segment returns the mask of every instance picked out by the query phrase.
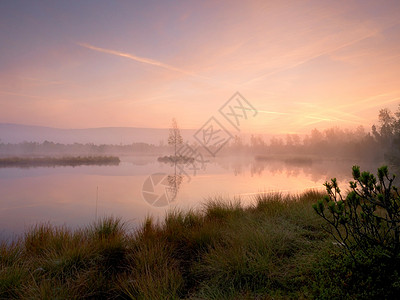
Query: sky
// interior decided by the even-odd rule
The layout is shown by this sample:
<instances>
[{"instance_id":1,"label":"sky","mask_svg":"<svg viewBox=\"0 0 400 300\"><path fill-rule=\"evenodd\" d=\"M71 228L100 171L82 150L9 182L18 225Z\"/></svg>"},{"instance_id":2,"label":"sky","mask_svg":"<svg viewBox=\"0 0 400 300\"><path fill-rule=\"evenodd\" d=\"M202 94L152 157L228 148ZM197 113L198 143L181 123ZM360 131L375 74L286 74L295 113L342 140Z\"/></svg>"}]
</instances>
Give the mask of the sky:
<instances>
[{"instance_id":1,"label":"sky","mask_svg":"<svg viewBox=\"0 0 400 300\"><path fill-rule=\"evenodd\" d=\"M93 1L32 1L4 0L0 3L0 123L14 123L65 128L120 127L140 127L163 128L170 126L172 118L176 118L180 128L198 129L213 116L229 127L218 111L237 91L259 112L241 123L241 130L258 133L306 133L313 128L322 129L334 126L353 128L362 125L368 130L377 120L379 110L386 107L395 112L400 102L400 1L370 1L366 0L328 1L323 0L279 1Z\"/></svg>"}]
</instances>

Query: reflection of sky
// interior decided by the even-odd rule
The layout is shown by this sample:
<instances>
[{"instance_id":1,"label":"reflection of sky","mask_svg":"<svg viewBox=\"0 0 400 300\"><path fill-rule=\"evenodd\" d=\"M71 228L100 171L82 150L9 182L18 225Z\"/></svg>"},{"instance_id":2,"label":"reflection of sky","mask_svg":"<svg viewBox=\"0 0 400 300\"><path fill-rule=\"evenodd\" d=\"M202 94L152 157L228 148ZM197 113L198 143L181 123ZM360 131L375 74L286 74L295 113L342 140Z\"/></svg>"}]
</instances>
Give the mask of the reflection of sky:
<instances>
[{"instance_id":1,"label":"reflection of sky","mask_svg":"<svg viewBox=\"0 0 400 300\"><path fill-rule=\"evenodd\" d=\"M141 165L137 165L131 162L121 162L119 166L81 166L71 167L67 166L59 167L48 167L14 168L0 168L0 179L27 177L49 176L63 174L80 174L106 176L125 176L146 175L150 172L157 171L160 164L155 164L153 161L151 164Z\"/></svg>"},{"instance_id":2,"label":"reflection of sky","mask_svg":"<svg viewBox=\"0 0 400 300\"><path fill-rule=\"evenodd\" d=\"M0 236L8 236L12 232L21 232L26 227L39 222L49 222L56 225L66 225L72 227L86 225L95 219L97 186L99 190L97 207L99 216L112 215L121 217L133 226L141 222L146 215L161 216L170 208L201 208L201 204L208 198L214 196L222 196L228 199L240 196L244 203L250 203L254 193L276 191L297 193L309 188L323 188L322 182L336 176L344 189L351 176L351 166L348 162L338 163L333 161L326 163L317 162L307 166L291 166L277 161L264 163L251 160L232 160L222 159L209 163L206 170L200 172L189 181L184 177L177 197L170 207L154 208L143 199L141 191L145 179L151 174L158 172L172 174L174 167L152 161L145 165L136 165L129 161L123 161L120 166L66 167L21 169L9 168L0 170ZM363 170L368 167L362 165ZM256 166L258 171L254 172Z\"/></svg>"},{"instance_id":3,"label":"reflection of sky","mask_svg":"<svg viewBox=\"0 0 400 300\"><path fill-rule=\"evenodd\" d=\"M294 132L305 132L314 127L322 128L335 125L354 126L375 122L378 108L387 106L393 109L399 102L400 54L400 2L396 0L374 1L304 1L300 0L282 1L105 1L0 1L0 122L24 123L65 128L81 128L107 126L167 127L175 115L182 127L197 129L238 89L260 112L259 117L248 124L247 130L253 132L267 131L271 133Z\"/></svg>"}]
</instances>

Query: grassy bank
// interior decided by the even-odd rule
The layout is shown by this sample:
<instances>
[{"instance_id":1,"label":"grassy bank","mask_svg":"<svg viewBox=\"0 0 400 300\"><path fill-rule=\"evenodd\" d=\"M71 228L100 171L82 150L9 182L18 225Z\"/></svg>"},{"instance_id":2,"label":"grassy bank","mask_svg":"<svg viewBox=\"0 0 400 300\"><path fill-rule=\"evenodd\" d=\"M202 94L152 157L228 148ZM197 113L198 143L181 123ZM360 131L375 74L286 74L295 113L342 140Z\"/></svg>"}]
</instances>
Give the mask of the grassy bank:
<instances>
[{"instance_id":1,"label":"grassy bank","mask_svg":"<svg viewBox=\"0 0 400 300\"><path fill-rule=\"evenodd\" d=\"M290 295L304 297L312 294L313 266L317 262L320 250L331 245L320 227L321 221L310 206L322 195L309 191L299 197L284 197L280 195L260 195L255 206L244 208L237 203L228 204L217 199L209 202L201 212L171 212L160 225L149 219L136 232L129 232L128 228L116 218L105 219L84 229L75 231L44 225L37 226L26 233L25 237L11 245L2 245L0 251L0 298L22 298L37 297L60 298L98 298L165 299L194 298L219 299L264 296L285 297Z\"/></svg>"},{"instance_id":2,"label":"grassy bank","mask_svg":"<svg viewBox=\"0 0 400 300\"><path fill-rule=\"evenodd\" d=\"M321 193L310 191L298 196L284 196L277 194L258 196L255 205L245 208L238 203L228 203L218 199L210 200L201 212L170 212L162 223L156 223L149 217L138 230L132 231L118 219L108 218L80 230L72 231L47 225L39 225L27 232L23 238L13 244L0 246L0 298L91 299L251 299L359 298L357 289L353 294L351 283L357 279L344 268L346 262L341 259L340 249L321 228L324 221L313 212L312 204L322 197Z\"/></svg>"},{"instance_id":3,"label":"grassy bank","mask_svg":"<svg viewBox=\"0 0 400 300\"><path fill-rule=\"evenodd\" d=\"M120 158L113 156L66 156L62 157L14 157L0 158L0 167L29 167L52 166L68 166L91 165L118 165L120 162Z\"/></svg>"}]
</instances>

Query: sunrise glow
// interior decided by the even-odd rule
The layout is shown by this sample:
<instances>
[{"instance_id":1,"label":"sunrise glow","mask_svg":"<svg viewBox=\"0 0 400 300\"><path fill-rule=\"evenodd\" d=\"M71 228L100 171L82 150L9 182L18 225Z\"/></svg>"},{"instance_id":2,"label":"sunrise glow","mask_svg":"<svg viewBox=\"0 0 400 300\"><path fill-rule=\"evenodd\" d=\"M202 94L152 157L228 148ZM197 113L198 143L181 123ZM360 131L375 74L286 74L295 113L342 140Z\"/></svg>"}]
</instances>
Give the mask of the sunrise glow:
<instances>
[{"instance_id":1,"label":"sunrise glow","mask_svg":"<svg viewBox=\"0 0 400 300\"><path fill-rule=\"evenodd\" d=\"M400 3L396 1L315 1L180 1L152 3L103 1L75 3L66 1L62 4L15 1L1 1L0 6L0 118L1 122L67 128L116 127L120 126L162 128L167 127L172 117L176 118L183 128L198 128L210 117L238 90L259 111L259 115L246 126L245 130L260 133L304 133L314 128L371 126L377 119L377 110L387 107L394 111L400 101Z\"/></svg>"}]
</instances>

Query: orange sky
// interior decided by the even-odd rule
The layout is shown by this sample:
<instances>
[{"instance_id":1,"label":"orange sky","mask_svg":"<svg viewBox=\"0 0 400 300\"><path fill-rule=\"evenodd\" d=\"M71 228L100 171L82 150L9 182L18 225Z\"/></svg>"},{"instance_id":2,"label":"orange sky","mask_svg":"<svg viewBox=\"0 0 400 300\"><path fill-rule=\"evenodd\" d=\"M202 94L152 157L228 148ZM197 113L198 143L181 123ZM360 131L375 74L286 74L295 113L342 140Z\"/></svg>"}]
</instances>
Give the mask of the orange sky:
<instances>
[{"instance_id":1,"label":"orange sky","mask_svg":"<svg viewBox=\"0 0 400 300\"><path fill-rule=\"evenodd\" d=\"M95 1L54 3L22 1L0 1L0 123L16 123L67 128L130 126L137 127L168 127L173 116L183 128L198 128L213 115L218 116L218 109L238 90L260 113L243 126L244 131L263 133L304 133L315 127L321 129L332 126L353 127L364 125L368 129L377 119L379 109L387 107L394 111L400 102L400 1L330 1L310 0L306 1L163 1L133 2Z\"/></svg>"}]
</instances>

